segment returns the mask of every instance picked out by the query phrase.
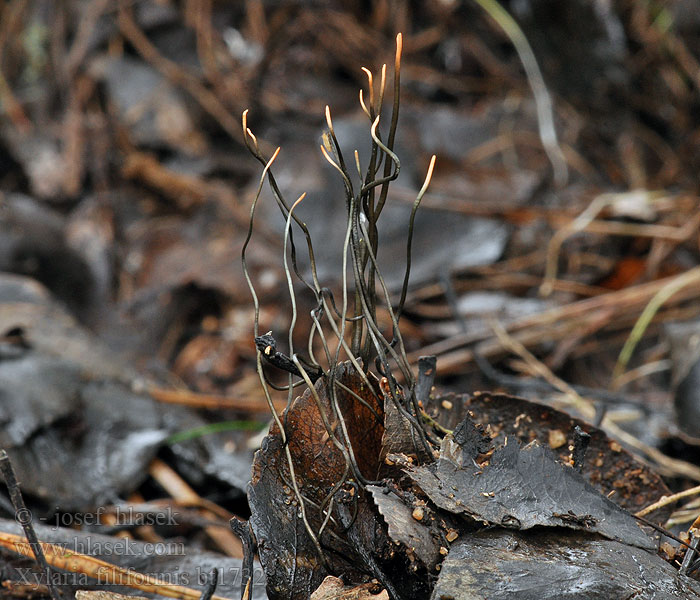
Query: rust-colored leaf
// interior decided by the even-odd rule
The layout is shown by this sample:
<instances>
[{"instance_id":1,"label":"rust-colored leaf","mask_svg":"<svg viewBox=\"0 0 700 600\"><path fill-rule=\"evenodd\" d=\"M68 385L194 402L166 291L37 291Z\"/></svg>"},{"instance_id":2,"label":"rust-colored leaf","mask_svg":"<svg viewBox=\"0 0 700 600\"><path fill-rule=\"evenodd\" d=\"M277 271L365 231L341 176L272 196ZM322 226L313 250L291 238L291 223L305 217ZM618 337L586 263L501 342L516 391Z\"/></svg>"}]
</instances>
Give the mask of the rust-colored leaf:
<instances>
[{"instance_id":1,"label":"rust-colored leaf","mask_svg":"<svg viewBox=\"0 0 700 600\"><path fill-rule=\"evenodd\" d=\"M338 528L330 522L322 534L317 535L325 516L320 509L336 485L353 476L343 452L335 443L332 436L345 446L348 441L353 450L359 471L365 478L374 479L378 470L383 430L383 407L376 389L372 389L348 361L338 366L334 372L336 406L340 414L334 414L329 389L329 376L316 381L317 402L309 389L295 400L282 417L297 487L303 500L304 513L294 487L283 437L278 426L273 424L254 460L252 480L248 494L252 514L250 522L259 545L259 553L267 578L267 594L273 600L277 598L306 599L322 582L330 566L336 574L353 573L357 576L358 561L351 542L338 535ZM309 526L323 547L323 560L303 520L305 514ZM347 487L348 502L365 502L353 487ZM344 419L347 441L342 431L339 415ZM370 386L376 386L376 379L369 375ZM330 427L330 433L324 423L323 414Z\"/></svg>"}]
</instances>

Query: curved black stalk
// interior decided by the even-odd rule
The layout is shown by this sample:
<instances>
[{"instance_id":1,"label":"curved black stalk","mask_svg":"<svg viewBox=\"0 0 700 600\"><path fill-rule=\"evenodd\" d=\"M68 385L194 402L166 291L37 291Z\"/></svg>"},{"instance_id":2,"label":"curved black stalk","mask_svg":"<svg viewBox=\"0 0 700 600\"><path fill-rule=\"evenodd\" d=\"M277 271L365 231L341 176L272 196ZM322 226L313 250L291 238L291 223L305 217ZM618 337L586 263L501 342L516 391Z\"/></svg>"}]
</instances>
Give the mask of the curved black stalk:
<instances>
[{"instance_id":1,"label":"curved black stalk","mask_svg":"<svg viewBox=\"0 0 700 600\"><path fill-rule=\"evenodd\" d=\"M283 444L286 466L284 480L293 490L306 533L324 564L329 565L321 542L331 537L347 544L354 517L349 514L343 515L344 503L337 501L342 487L349 484L360 490L371 483L360 470L349 428L339 402L340 389L352 399L351 406L364 405L381 424L384 417L382 410L338 379L343 359L349 361L367 389L375 391L377 403L391 402L411 426L416 446L421 445L430 456L434 440L427 428L428 419L418 401L425 396L424 386L417 390L399 327L399 320L406 300L411 263L411 249L417 209L431 179L435 157L431 161L427 177L412 207L406 246L406 268L398 306L393 308L390 293L377 263L379 247L378 220L387 201L389 184L398 177L401 165L394 149L399 113L400 64L402 43L400 34L397 39L391 119L385 143L379 130L386 80L386 66L382 68L379 93L375 94L373 75L367 70L369 85L369 106L360 95L361 106L370 120L371 156L364 176L356 150L355 157L356 174L349 172L333 127L330 111L326 106L328 132L324 134L323 155L343 179L347 217L342 246L342 298L337 304L332 292L319 284L312 241L307 226L294 212L304 195L291 205L285 201L271 169L280 149L268 160L264 158L243 114L243 128L246 145L252 154L264 167L250 213L250 222L242 252L243 269L255 306L254 329L258 375ZM278 351L272 331L260 336L260 304L246 263L246 253L252 234L256 206L265 180L269 183L276 203L285 220L283 252L284 272L292 310L288 332L288 354ZM282 417L275 412L270 389L286 389L288 409L294 400L294 386L306 384L323 426L324 438L337 449L344 463L325 497L306 498L302 475L297 476L289 442L292 430L287 427L287 410ZM311 325L306 342L309 360L300 359L294 348L298 312L294 276L310 291L315 301L310 313ZM304 236L311 267L311 279L304 278L299 268L293 234L296 225ZM263 361L289 373L289 384L283 388L270 383L263 368ZM386 310L391 322L391 340L377 317L378 309ZM375 356L382 380L376 391L376 380L369 372ZM347 284L351 265L354 290ZM403 388L392 375L392 369L403 382ZM350 306L350 293L354 293L354 306Z\"/></svg>"}]
</instances>

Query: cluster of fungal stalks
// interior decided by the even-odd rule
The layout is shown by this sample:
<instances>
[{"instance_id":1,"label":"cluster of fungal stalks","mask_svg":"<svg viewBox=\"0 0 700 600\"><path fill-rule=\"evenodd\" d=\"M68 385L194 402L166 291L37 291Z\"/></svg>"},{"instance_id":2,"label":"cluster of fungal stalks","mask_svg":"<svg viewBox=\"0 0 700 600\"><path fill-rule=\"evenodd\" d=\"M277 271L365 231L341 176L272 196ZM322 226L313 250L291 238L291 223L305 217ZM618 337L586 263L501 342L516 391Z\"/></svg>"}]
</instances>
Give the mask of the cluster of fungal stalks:
<instances>
[{"instance_id":1,"label":"cluster of fungal stalks","mask_svg":"<svg viewBox=\"0 0 700 600\"><path fill-rule=\"evenodd\" d=\"M369 121L369 131L372 141L369 164L363 169L357 149L353 155L354 173L350 169L338 143L328 106L325 115L328 129L323 136L322 154L343 180L347 219L342 248L342 285L339 302L318 280L312 240L306 225L295 213L305 194L292 203L286 201L273 175L272 167L280 152L278 147L269 159L263 156L258 141L247 125L247 111L243 113L242 122L246 145L254 157L264 166L250 212L250 223L242 254L243 267L255 306L254 334L258 353L258 373L274 419L284 441L291 482L308 533L323 556L318 539L331 516L333 497L347 481L362 487L372 482L359 469L337 396L339 391L350 393L357 401L367 405L366 401L336 378L339 366L348 360L368 389L391 399L394 406L411 425L416 443L424 451L431 451L431 443L416 393L416 380L409 365L399 327L399 321L406 297L410 272L412 235L416 212L432 176L436 156L431 159L427 175L412 207L407 235L405 276L398 301L394 307L391 294L381 274L377 261L379 242L377 223L386 204L390 184L399 176L400 162L393 150L398 122L400 98L400 71L402 40L400 33L397 37L390 123L385 141L379 130L386 88L386 64L382 68L377 87L372 71L362 68L368 77L369 99L360 91L360 104ZM306 514L307 499L299 491L285 426L285 414L279 416L273 406L271 389L286 390L288 408L293 403L295 387L306 384L321 415L328 437L345 458L345 473L318 508L325 517L318 529L312 528ZM246 262L246 250L252 237L256 207L265 181L269 182L274 198L285 220L283 264L291 306L291 317L288 333L288 355L279 351L271 332L261 335L259 328L259 301ZM312 325L309 332L305 358L301 358L294 345L294 332L298 314L294 281L296 277L313 296L316 305L311 312ZM303 235L309 259L310 274L304 274L298 264L294 233ZM271 383L266 374L264 362L277 367L289 373L288 385L282 388ZM381 330L377 320L378 307L387 313L391 322L390 336ZM380 389L370 369L374 364L381 381ZM319 386L324 386L328 402L324 403L319 396ZM348 280L351 269L352 287Z\"/></svg>"}]
</instances>

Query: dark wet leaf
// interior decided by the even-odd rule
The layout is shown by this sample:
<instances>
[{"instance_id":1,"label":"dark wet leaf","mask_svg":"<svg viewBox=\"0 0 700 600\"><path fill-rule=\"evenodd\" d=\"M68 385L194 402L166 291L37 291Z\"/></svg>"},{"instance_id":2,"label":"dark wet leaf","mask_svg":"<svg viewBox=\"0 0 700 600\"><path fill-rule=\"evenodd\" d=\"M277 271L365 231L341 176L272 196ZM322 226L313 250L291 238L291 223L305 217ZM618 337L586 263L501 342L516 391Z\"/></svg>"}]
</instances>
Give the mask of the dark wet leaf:
<instances>
[{"instance_id":1,"label":"dark wet leaf","mask_svg":"<svg viewBox=\"0 0 700 600\"><path fill-rule=\"evenodd\" d=\"M284 448L278 437L263 443L261 451L256 455L252 483L247 494L251 510L250 523L257 540L259 556L267 577L267 593L272 598L287 598L298 599L307 598L328 573L307 534L293 490L283 480L281 474L289 475L284 460Z\"/></svg>"},{"instance_id":2,"label":"dark wet leaf","mask_svg":"<svg viewBox=\"0 0 700 600\"><path fill-rule=\"evenodd\" d=\"M80 326L61 304L54 299L42 285L31 279L7 274L0 274L0 334L15 331L21 331L24 344L39 354L51 357L58 357L79 366L86 376L93 378L112 378L124 381L131 381L137 379L137 372L118 355L108 350L91 332Z\"/></svg>"},{"instance_id":3,"label":"dark wet leaf","mask_svg":"<svg viewBox=\"0 0 700 600\"><path fill-rule=\"evenodd\" d=\"M408 474L438 507L494 525L517 529L529 529L536 526L565 527L595 532L607 537L644 548L655 548L653 541L643 533L632 516L598 492L575 470L556 462L551 452L535 442L523 448L513 439L493 453L488 464L478 465L475 460L481 449L473 432L466 435L463 430L476 429L468 420L461 431L465 444L461 447L448 435L443 442L440 459L433 465L408 469Z\"/></svg>"},{"instance_id":4,"label":"dark wet leaf","mask_svg":"<svg viewBox=\"0 0 700 600\"><path fill-rule=\"evenodd\" d=\"M551 431L563 438L564 443L553 449L561 462L570 464L571 454L569 447L573 444L574 428L578 426L592 437L586 453L582 473L585 479L604 496L610 496L615 503L631 512L635 512L655 502L662 496L670 493L660 476L636 459L616 442L612 440L601 430L579 419L573 418L563 412L541 404L505 394L481 392L471 395L436 395L433 405L440 411L439 421L448 428L455 428L468 411L475 422L487 427L495 443L503 444L506 438L515 438L524 446L536 439L542 446L550 446ZM668 508L651 515L658 522L663 522L670 513ZM454 408L448 411L440 409L442 400L449 400Z\"/></svg>"},{"instance_id":5,"label":"dark wet leaf","mask_svg":"<svg viewBox=\"0 0 700 600\"><path fill-rule=\"evenodd\" d=\"M475 425L468 417L454 429L452 437L455 443L461 448L463 460L476 459L477 455L487 453L491 447L491 440L485 433L482 426Z\"/></svg>"},{"instance_id":6,"label":"dark wet leaf","mask_svg":"<svg viewBox=\"0 0 700 600\"><path fill-rule=\"evenodd\" d=\"M44 357L32 359L25 358L0 361L0 447L7 448L22 445L39 430L51 426L57 421L72 415L79 407L78 391L80 383L79 372L75 367L57 358Z\"/></svg>"},{"instance_id":7,"label":"dark wet leaf","mask_svg":"<svg viewBox=\"0 0 700 600\"><path fill-rule=\"evenodd\" d=\"M592 537L584 533L572 532L565 534L555 531L533 531L523 532L490 530L475 533L453 545L441 568L441 573L431 596L431 600L467 600L487 598L491 600L609 600L615 598L632 598L636 600L700 598L700 584L688 578L679 577L675 569L655 554L611 540Z\"/></svg>"},{"instance_id":8,"label":"dark wet leaf","mask_svg":"<svg viewBox=\"0 0 700 600\"><path fill-rule=\"evenodd\" d=\"M195 219L153 219L144 226L134 227L130 233L129 243L133 249L135 260L141 267L136 274L138 294L144 302L147 295L165 293L192 284L204 289L216 290L241 303L248 302L247 288L239 259L243 238L235 224L214 211L209 211ZM250 266L254 275L261 269L278 263L277 246L259 243L254 240L248 252ZM263 286L262 291L267 294L275 293L283 275L276 268L269 273L274 276L270 286Z\"/></svg>"},{"instance_id":9,"label":"dark wet leaf","mask_svg":"<svg viewBox=\"0 0 700 600\"><path fill-rule=\"evenodd\" d=\"M441 559L439 539L439 533L415 519L412 514L412 508L390 490L379 486L367 486L367 490L371 495L378 509L388 526L388 535L393 541L404 546L409 556L415 555L427 569L432 571Z\"/></svg>"},{"instance_id":10,"label":"dark wet leaf","mask_svg":"<svg viewBox=\"0 0 700 600\"><path fill-rule=\"evenodd\" d=\"M0 358L0 445L7 449L20 478L24 491L67 510L77 510L134 490L146 476L148 464L166 438L174 432L190 427L199 418L183 407L173 407L165 412L151 397L132 390L132 383L142 380L138 372L113 353L63 309L41 285L32 280L14 275L0 274L0 330L3 334ZM190 454L190 469L216 474L243 489L250 458L244 458L245 465L219 447L205 456Z\"/></svg>"},{"instance_id":11,"label":"dark wet leaf","mask_svg":"<svg viewBox=\"0 0 700 600\"><path fill-rule=\"evenodd\" d=\"M15 128L3 126L0 134L7 145L12 156L21 166L29 181L31 194L36 197L53 201L61 201L64 197L64 190L66 174L68 170L64 156L60 148L59 140L45 131L37 132L29 135L21 134Z\"/></svg>"},{"instance_id":12,"label":"dark wet leaf","mask_svg":"<svg viewBox=\"0 0 700 600\"><path fill-rule=\"evenodd\" d=\"M83 199L73 211L67 220L65 228L65 236L66 242L84 262L90 274L91 292L90 298L98 311L102 311L110 302L115 274L114 254L115 234L114 211L109 202L104 200L100 194Z\"/></svg>"},{"instance_id":13,"label":"dark wet leaf","mask_svg":"<svg viewBox=\"0 0 700 600\"><path fill-rule=\"evenodd\" d=\"M393 543L386 533L385 527L381 526L381 521L371 501L358 502L356 514L351 505L339 503L338 510L340 522L346 530L345 535L356 556L355 563L358 569L376 579L387 591L391 598L406 600L421 600L429 594L431 580L421 561L416 561L412 550L401 543Z\"/></svg>"},{"instance_id":14,"label":"dark wet leaf","mask_svg":"<svg viewBox=\"0 0 700 600\"><path fill-rule=\"evenodd\" d=\"M417 456L419 462L432 461L433 457L428 454L419 438L414 425L397 407L395 401L387 394L383 394L384 402L385 425L382 440L380 472L382 476L396 471L383 460L390 454L398 453Z\"/></svg>"},{"instance_id":15,"label":"dark wet leaf","mask_svg":"<svg viewBox=\"0 0 700 600\"><path fill-rule=\"evenodd\" d=\"M50 396L66 398L66 394L72 394L73 409L69 416L43 427L19 444L9 444L6 448L25 492L61 507L62 510L80 510L134 490L146 478L148 465L169 432L164 426L156 403L150 398L134 394L123 384L115 382L82 382L80 372L73 366L57 359L52 362L29 357L14 365L12 361L0 363L0 369L6 374L0 382L6 393L20 392L30 395L32 408L41 414L44 398ZM33 418L22 410L11 417L5 437L17 429L16 418L21 426ZM13 377L24 377L29 371L35 383L29 387Z\"/></svg>"}]
</instances>

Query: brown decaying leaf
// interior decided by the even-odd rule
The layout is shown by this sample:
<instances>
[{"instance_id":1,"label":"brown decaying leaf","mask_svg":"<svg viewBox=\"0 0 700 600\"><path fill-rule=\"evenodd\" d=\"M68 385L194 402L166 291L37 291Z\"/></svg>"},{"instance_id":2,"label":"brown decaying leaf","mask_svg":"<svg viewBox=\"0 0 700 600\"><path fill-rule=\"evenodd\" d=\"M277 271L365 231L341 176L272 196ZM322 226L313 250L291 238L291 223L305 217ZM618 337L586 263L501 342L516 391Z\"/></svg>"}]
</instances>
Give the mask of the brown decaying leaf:
<instances>
[{"instance_id":1,"label":"brown decaying leaf","mask_svg":"<svg viewBox=\"0 0 700 600\"><path fill-rule=\"evenodd\" d=\"M315 384L319 404L308 389L293 402L282 418L289 450L287 456L283 437L277 425L273 424L254 460L252 478L248 493L251 515L250 523L258 543L259 555L267 577L267 593L270 598L307 598L321 583L327 572L328 561L339 572L358 572L351 542L326 533L334 527L331 523L320 538L325 547L336 551L325 553L326 561L322 560L303 521L304 516L313 532L319 532L324 516L319 509L335 486L351 476L342 451L337 447L331 435L342 442L344 438L338 418L333 416L328 390L328 378L324 377ZM363 478L374 479L378 471L383 430L383 407L376 388L372 389L347 361L337 366L335 372L337 407L344 420L349 445L354 451L356 463ZM353 489L349 489L350 502L365 502L356 496L352 498ZM303 502L303 509L294 488L294 479ZM321 416L321 410L331 428L330 434ZM376 378L368 374L368 381L376 387ZM292 461L294 476L289 468L288 455ZM357 397L343 389L351 389Z\"/></svg>"},{"instance_id":2,"label":"brown decaying leaf","mask_svg":"<svg viewBox=\"0 0 700 600\"><path fill-rule=\"evenodd\" d=\"M370 589L374 587L371 583L353 587L346 587L341 579L329 575L311 596L309 600L390 600L386 590L382 590L379 594L374 594Z\"/></svg>"},{"instance_id":3,"label":"brown decaying leaf","mask_svg":"<svg viewBox=\"0 0 700 600\"><path fill-rule=\"evenodd\" d=\"M295 401L285 416L289 445L297 476L302 478L299 485L305 495L311 492L309 498L317 502L322 502L329 490L345 476L345 461L342 453L332 441L324 425L320 412L311 392L307 391ZM350 445L354 451L359 470L366 479L374 479L377 475L383 430L383 404L374 390L369 389L350 363L341 364L336 370L335 380L359 396L368 404L364 406L359 400L340 387L336 387L337 404L346 426ZM343 436L338 420L333 418L327 383L316 386L320 402L320 407L328 417L336 437L342 444ZM280 435L277 426L273 424L269 435ZM369 381L374 382L371 375Z\"/></svg>"}]
</instances>

